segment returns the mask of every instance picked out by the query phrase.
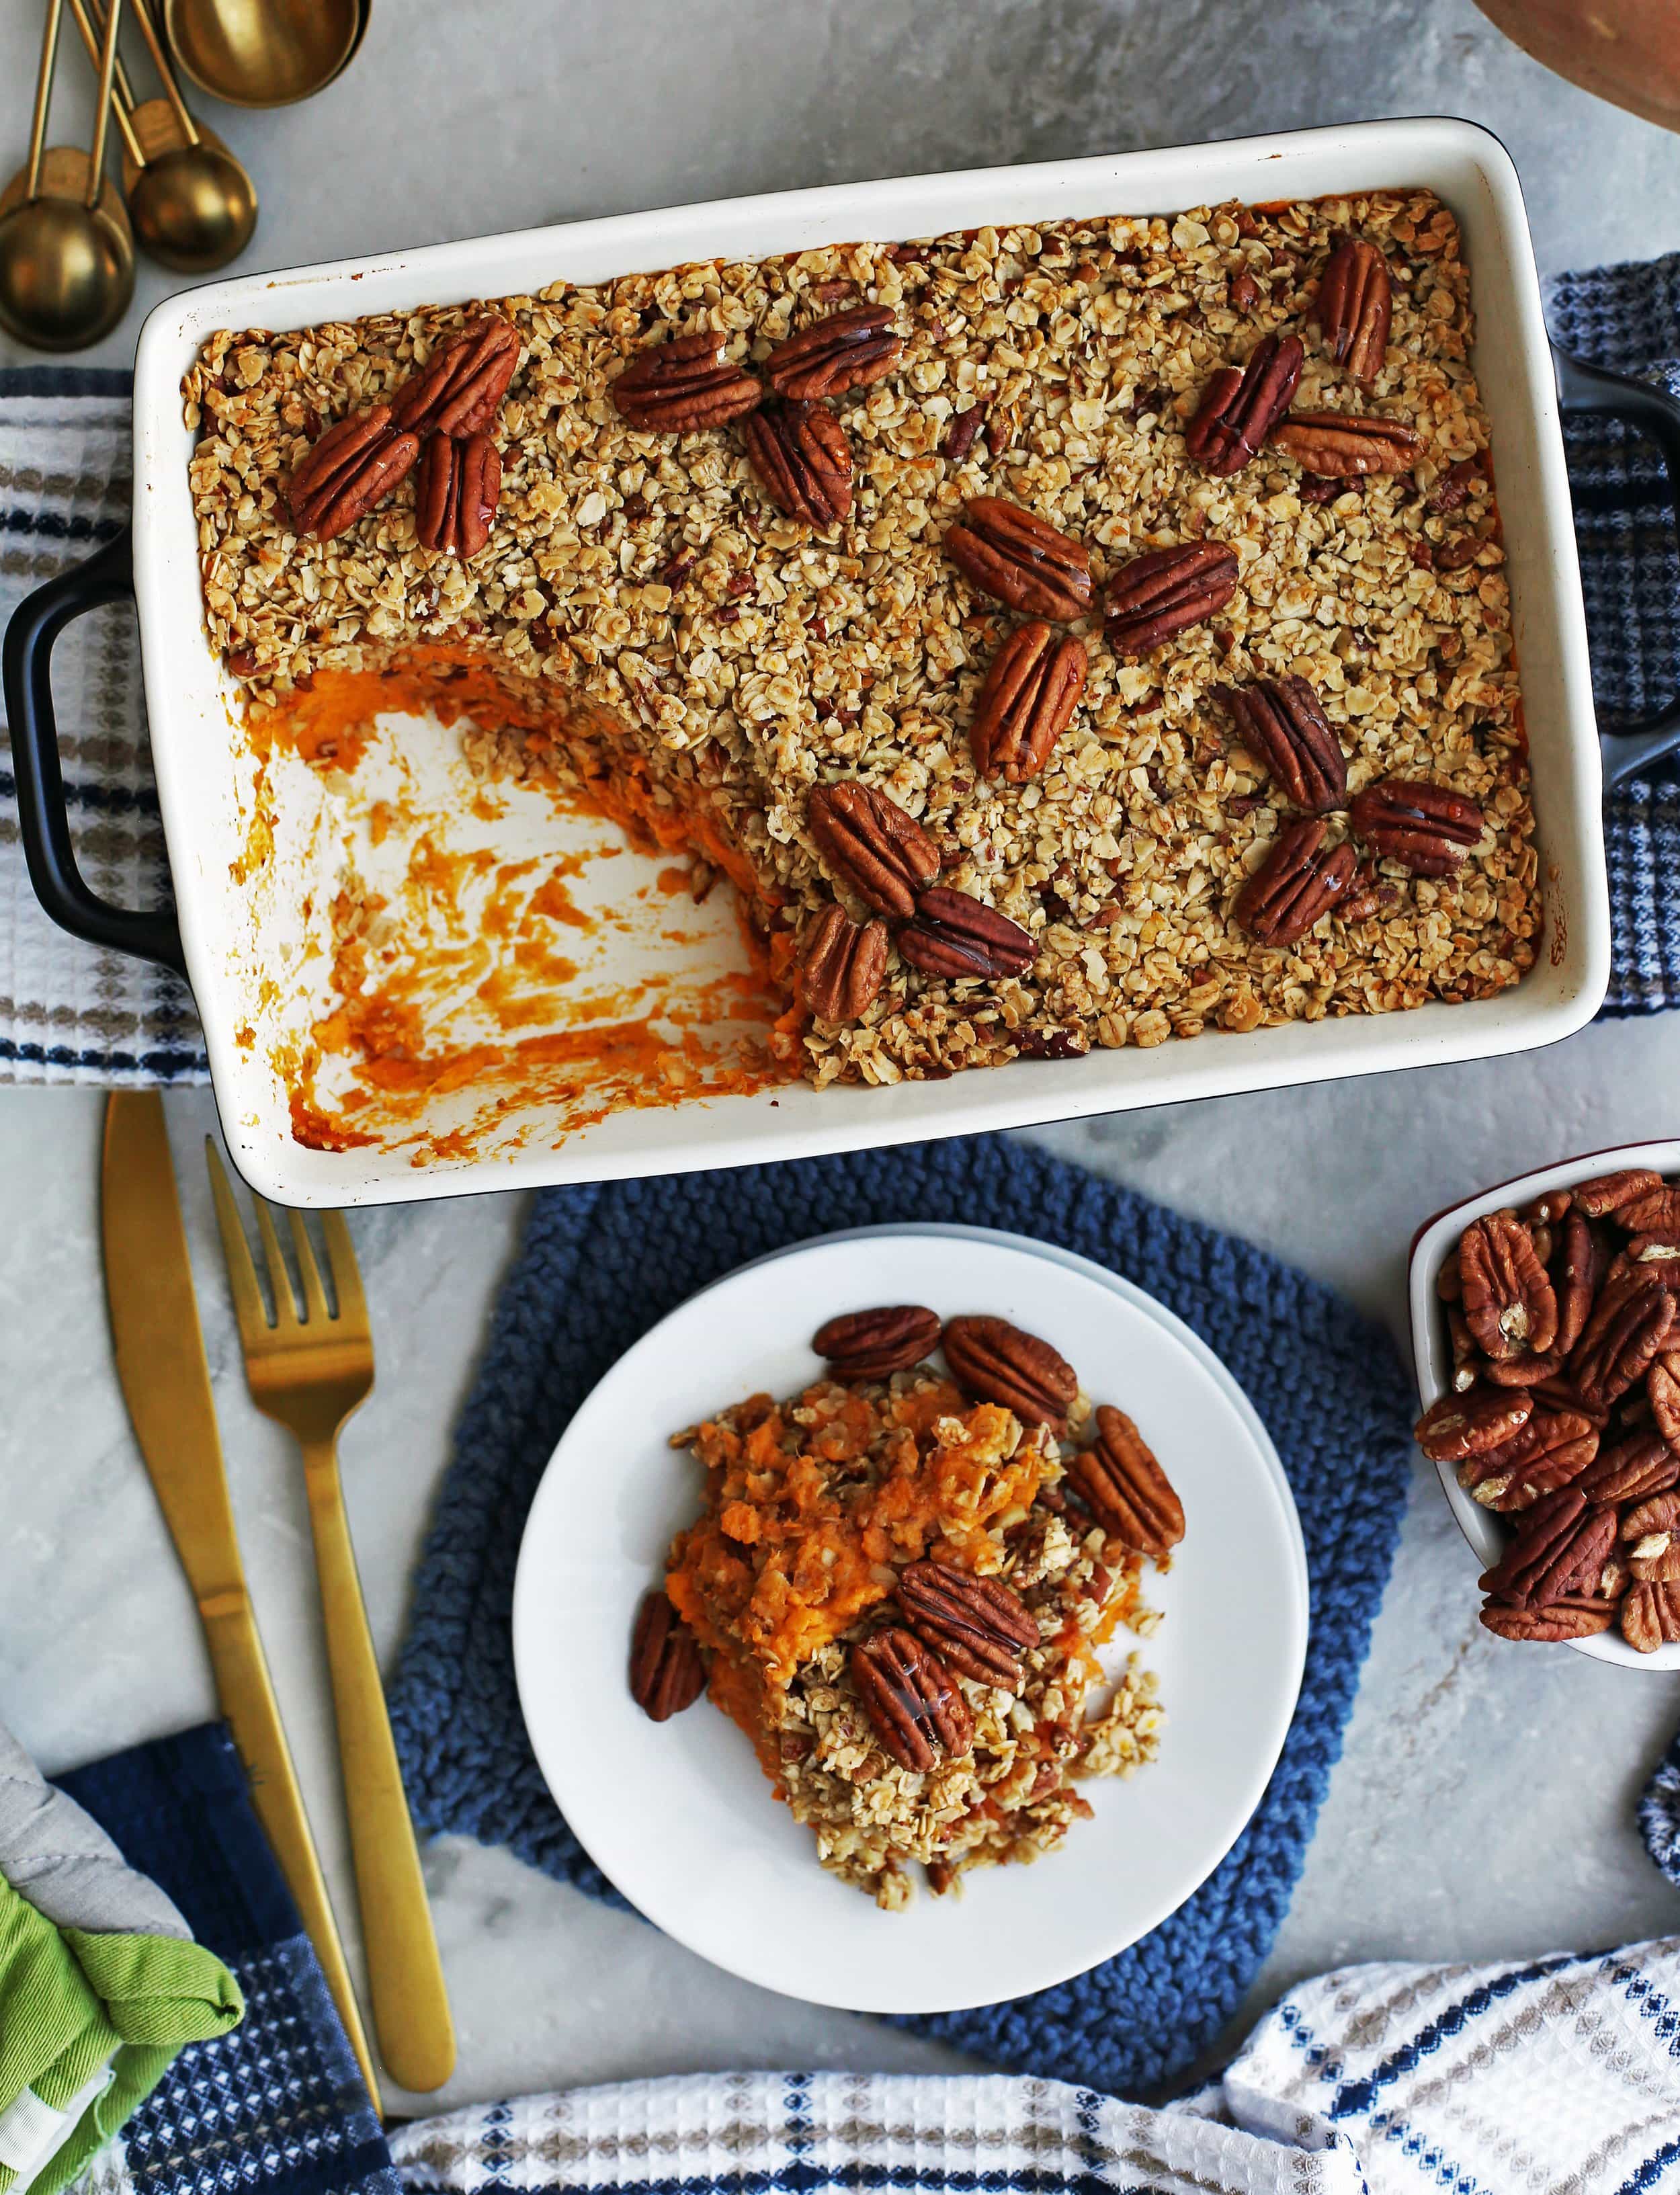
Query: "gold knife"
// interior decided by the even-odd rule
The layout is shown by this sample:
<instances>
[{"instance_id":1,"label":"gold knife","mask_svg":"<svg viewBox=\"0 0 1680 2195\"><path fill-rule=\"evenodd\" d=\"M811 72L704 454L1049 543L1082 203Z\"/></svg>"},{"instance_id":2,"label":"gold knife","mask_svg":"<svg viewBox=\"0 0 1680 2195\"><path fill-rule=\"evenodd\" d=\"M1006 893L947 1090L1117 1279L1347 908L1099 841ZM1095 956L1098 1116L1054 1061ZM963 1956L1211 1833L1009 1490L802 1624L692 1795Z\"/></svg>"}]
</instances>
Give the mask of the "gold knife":
<instances>
[{"instance_id":1,"label":"gold knife","mask_svg":"<svg viewBox=\"0 0 1680 2195\"><path fill-rule=\"evenodd\" d=\"M372 2060L275 1701L239 1556L160 1095L155 1091L113 1091L107 1098L102 1166L102 1232L106 1284L118 1372L139 1445L203 1622L220 1703L250 1780L252 1803L299 1910L377 2113L381 2109Z\"/></svg>"}]
</instances>

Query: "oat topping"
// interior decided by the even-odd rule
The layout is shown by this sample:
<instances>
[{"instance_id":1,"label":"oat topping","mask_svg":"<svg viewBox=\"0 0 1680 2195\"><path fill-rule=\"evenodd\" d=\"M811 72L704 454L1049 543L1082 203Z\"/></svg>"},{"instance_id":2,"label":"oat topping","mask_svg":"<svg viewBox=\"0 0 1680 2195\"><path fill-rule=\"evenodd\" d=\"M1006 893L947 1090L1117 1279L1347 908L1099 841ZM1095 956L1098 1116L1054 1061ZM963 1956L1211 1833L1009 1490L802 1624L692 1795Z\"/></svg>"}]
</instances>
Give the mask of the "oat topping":
<instances>
[{"instance_id":1,"label":"oat topping","mask_svg":"<svg viewBox=\"0 0 1680 2195\"><path fill-rule=\"evenodd\" d=\"M283 335L227 331L211 337L185 383L209 635L272 726L299 683L323 669L372 671L466 648L526 698L518 721L469 744L481 770L522 776L579 742L609 775L630 748L662 805L704 816L773 948L836 902L858 923L870 910L823 859L808 818L814 788L855 779L889 797L938 847L940 884L1026 934L1032 961L894 952L859 1019L791 1021L776 1040L812 1080L883 1083L975 1065L1494 994L1533 965L1539 922L1527 759L1485 418L1470 366L1470 281L1453 215L1428 193L1399 190L1355 199L993 228L912 245L854 244L751 262L697 265L489 302L521 346L498 416L501 494L486 545L462 556L420 544L412 481L329 540L294 531L285 482L328 428L388 402L487 307L436 307ZM1378 849L1362 882L1297 939L1267 942L1232 921L1236 899L1294 817L1284 784L1234 732L1222 693L1286 677L1306 680L1346 758L1349 798L1382 781L1440 787L1483 819L1481 838L1445 875L1418 874ZM1017 619L977 588L945 550L959 515L987 498L1021 509L1088 556L1094 609L1067 625L1089 655L1083 691L1037 775L981 776L969 741L984 677ZM614 380L670 339L706 333L726 393L791 355L850 445L851 508L826 527L780 510L728 422L680 435L633 423L612 400ZM1124 660L1101 634L1108 583L1144 553L1207 541L1235 554L1235 589L1211 615ZM1217 374L1243 368L1271 337L1304 334L1291 426L1224 477L1196 463L1184 437ZM1367 252L1339 262L1361 279L1316 329L1309 315L1332 254L1353 236L1382 254L1390 315L1382 329ZM1323 858L1338 863L1352 826L1334 815Z\"/></svg>"}]
</instances>

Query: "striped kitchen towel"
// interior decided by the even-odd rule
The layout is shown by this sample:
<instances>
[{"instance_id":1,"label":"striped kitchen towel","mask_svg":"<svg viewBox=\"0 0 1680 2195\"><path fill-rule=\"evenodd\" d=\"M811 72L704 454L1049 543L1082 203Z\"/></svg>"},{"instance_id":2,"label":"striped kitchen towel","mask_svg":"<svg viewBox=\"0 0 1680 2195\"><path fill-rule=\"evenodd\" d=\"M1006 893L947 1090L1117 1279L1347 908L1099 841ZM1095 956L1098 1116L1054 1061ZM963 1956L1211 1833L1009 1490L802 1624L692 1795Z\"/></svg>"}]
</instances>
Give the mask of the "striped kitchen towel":
<instances>
[{"instance_id":1,"label":"striped kitchen towel","mask_svg":"<svg viewBox=\"0 0 1680 2195\"><path fill-rule=\"evenodd\" d=\"M1569 2190L1573 2195L1669 2195L1680 2189L1680 1937L1608 1954L1472 1968L1393 1964L1348 1968L1297 1987L1262 2022L1221 2082L1164 2111L1134 2106L1061 2082L1022 2077L728 2073L639 2082L476 2107L406 2126L392 2138L392 2154L407 2195L557 2195L572 2189L601 2195L816 2195L876 2190L946 2195L1443 2195Z\"/></svg>"},{"instance_id":2,"label":"striped kitchen towel","mask_svg":"<svg viewBox=\"0 0 1680 2195\"><path fill-rule=\"evenodd\" d=\"M0 725L0 1080L136 1083L204 1080L208 1071L189 994L170 973L83 945L54 929L37 906L24 869L5 730ZM0 625L32 588L107 539L127 521L129 497L129 376L101 370L42 367L0 372ZM1612 423L1591 420L1568 428L1570 462L1598 702L1609 713L1659 706L1680 684L1680 567L1660 471L1647 447ZM158 907L168 898L168 873L150 770L133 614L119 606L81 619L60 645L55 682L72 830L88 879L100 894L135 907ZM1671 766L1620 790L1606 804L1614 946L1608 1013L1643 1013L1680 1003L1680 776ZM1662 260L1562 276L1551 285L1550 311L1558 338L1581 355L1625 372L1649 372L1680 389L1680 254Z\"/></svg>"},{"instance_id":3,"label":"striped kitchen towel","mask_svg":"<svg viewBox=\"0 0 1680 2195\"><path fill-rule=\"evenodd\" d=\"M20 840L9 736L0 725L0 1081L134 1085L207 1080L207 1066L190 994L171 972L76 941L48 920L33 896ZM110 370L44 367L0 371L0 625L26 595L112 538L129 521L131 487L130 376ZM168 898L168 869L149 758L135 614L119 604L77 620L55 650L55 688L68 809L78 859L92 890L126 907L156 907Z\"/></svg>"}]
</instances>

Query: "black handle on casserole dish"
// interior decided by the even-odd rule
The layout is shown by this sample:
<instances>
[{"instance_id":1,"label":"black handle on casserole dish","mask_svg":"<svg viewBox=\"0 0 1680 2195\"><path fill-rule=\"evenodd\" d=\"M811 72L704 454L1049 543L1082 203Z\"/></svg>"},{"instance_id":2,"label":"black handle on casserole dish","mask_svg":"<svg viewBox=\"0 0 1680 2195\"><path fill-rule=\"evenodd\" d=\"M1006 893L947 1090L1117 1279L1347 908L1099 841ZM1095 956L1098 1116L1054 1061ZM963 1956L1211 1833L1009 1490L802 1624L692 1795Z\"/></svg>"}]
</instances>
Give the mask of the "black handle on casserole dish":
<instances>
[{"instance_id":1,"label":"black handle on casserole dish","mask_svg":"<svg viewBox=\"0 0 1680 2195\"><path fill-rule=\"evenodd\" d=\"M1566 414L1605 414L1617 418L1654 441L1662 454L1675 512L1677 539L1680 540L1680 400L1651 383L1587 364L1552 346L1560 406ZM1680 692L1654 715L1600 733L1605 782L1611 786L1639 772L1680 748Z\"/></svg>"},{"instance_id":2,"label":"black handle on casserole dish","mask_svg":"<svg viewBox=\"0 0 1680 2195\"><path fill-rule=\"evenodd\" d=\"M172 913L141 913L124 909L98 896L87 886L75 859L67 816L51 683L51 652L60 632L77 617L101 605L133 598L131 538L126 529L105 548L31 594L14 612L6 629L0 665L15 776L20 829L32 884L44 910L62 928L89 942L159 963L184 976L185 965L178 926Z\"/></svg>"}]
</instances>

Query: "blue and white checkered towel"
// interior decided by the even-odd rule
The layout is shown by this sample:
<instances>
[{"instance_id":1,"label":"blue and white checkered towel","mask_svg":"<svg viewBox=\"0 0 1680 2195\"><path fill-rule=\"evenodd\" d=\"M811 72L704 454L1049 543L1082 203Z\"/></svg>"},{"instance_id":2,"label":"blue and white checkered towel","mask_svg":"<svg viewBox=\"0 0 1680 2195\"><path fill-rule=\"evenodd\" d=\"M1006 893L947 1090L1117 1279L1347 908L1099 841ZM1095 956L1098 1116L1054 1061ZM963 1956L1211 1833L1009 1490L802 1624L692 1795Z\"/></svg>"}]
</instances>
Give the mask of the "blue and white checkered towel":
<instances>
[{"instance_id":1,"label":"blue and white checkered towel","mask_svg":"<svg viewBox=\"0 0 1680 2195\"><path fill-rule=\"evenodd\" d=\"M826 2195L826 2191L890 2190L931 2195L1673 2195L1680 2187L1680 1937L1604 1955L1473 1968L1390 1964L1349 1968L1301 1985L1263 2021L1222 2081L1176 2106L1148 2110L1059 2082L1002 2077L722 2074L630 2083L479 2107L408 2126L393 2137L392 2153L407 2195L559 2195L562 2189L642 2195Z\"/></svg>"},{"instance_id":2,"label":"blue and white checkered towel","mask_svg":"<svg viewBox=\"0 0 1680 2195\"><path fill-rule=\"evenodd\" d=\"M1677 550L1671 499L1655 450L1612 420L1594 417L1570 423L1566 438L1598 708L1607 729L1620 717L1648 715L1666 706L1680 688L1680 550ZM1629 781L1606 798L1605 822L1613 918L1612 976L1604 1011L1624 1016L1680 1005L1680 774L1671 761L1648 778ZM1650 378L1680 397L1680 252L1663 258L1560 276L1551 285L1548 307L1552 333L1563 348L1591 363Z\"/></svg>"}]
</instances>

